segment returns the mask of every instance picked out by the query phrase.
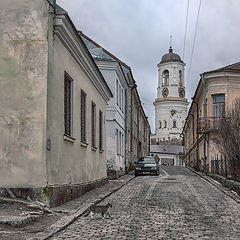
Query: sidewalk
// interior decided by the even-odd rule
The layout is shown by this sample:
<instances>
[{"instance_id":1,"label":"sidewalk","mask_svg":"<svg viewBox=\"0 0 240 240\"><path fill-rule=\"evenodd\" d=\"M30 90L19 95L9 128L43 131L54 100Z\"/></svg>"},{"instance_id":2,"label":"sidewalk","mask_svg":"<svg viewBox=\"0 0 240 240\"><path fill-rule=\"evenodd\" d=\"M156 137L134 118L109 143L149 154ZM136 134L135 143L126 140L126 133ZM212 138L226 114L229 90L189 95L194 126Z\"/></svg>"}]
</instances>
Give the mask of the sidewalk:
<instances>
[{"instance_id":1,"label":"sidewalk","mask_svg":"<svg viewBox=\"0 0 240 240\"><path fill-rule=\"evenodd\" d=\"M225 187L219 182L212 178L208 176L204 173L199 171L195 171L195 170L189 167L185 167L188 169L198 175L202 178L208 182L213 185L225 194L227 195L237 202L240 203L240 197L237 193L232 190L228 189L230 188Z\"/></svg>"},{"instance_id":2,"label":"sidewalk","mask_svg":"<svg viewBox=\"0 0 240 240\"><path fill-rule=\"evenodd\" d=\"M113 193L118 190L134 178L133 172L129 173L116 180L111 180L106 184L98 188L94 189L78 198L68 202L60 206L54 208L48 209L51 211L46 210L47 214L42 215L40 219L34 219L34 214L28 214L28 220L26 220L25 211L26 213L26 208L20 206L21 202L27 202L25 201L18 201L17 210L17 216L14 216L13 212L14 212L13 206L8 209L8 212L10 216L6 216L6 207L1 206L5 199L0 200L0 223L6 223L4 224L0 224L0 239L6 239L11 240L15 239L42 240L47 239L54 234L64 229L87 211L89 207L100 202ZM19 226L12 224L6 228L10 221L18 223L21 216L23 221L28 221L25 229L21 227L21 223ZM22 214L19 214L19 209L22 210ZM34 225L34 230L30 225ZM15 200L7 200L13 202Z\"/></svg>"}]
</instances>

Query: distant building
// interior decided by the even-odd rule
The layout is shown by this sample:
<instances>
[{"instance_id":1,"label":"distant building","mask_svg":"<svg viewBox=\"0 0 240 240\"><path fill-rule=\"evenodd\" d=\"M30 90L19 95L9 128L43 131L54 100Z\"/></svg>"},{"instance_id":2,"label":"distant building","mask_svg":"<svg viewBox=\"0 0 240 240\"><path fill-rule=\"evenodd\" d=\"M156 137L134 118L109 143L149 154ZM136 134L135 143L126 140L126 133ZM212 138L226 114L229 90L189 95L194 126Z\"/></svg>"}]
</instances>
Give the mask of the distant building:
<instances>
[{"instance_id":1,"label":"distant building","mask_svg":"<svg viewBox=\"0 0 240 240\"><path fill-rule=\"evenodd\" d=\"M240 62L221 68L203 73L196 89L190 109L184 126L183 133L185 144L185 151L184 160L186 165L196 169L215 174L214 163L222 158L216 145L213 140L216 133L221 122L221 120L225 113L231 106L235 99L240 97ZM227 163L221 161L221 166L218 167L222 171L226 171Z\"/></svg>"},{"instance_id":2,"label":"distant building","mask_svg":"<svg viewBox=\"0 0 240 240\"><path fill-rule=\"evenodd\" d=\"M117 178L129 171L130 166L133 165L134 159L137 160L139 156L148 155L149 153L149 146L150 126L144 112L136 89L136 85L131 73L131 68L116 57L87 36L81 32L78 32L82 38L109 86L113 94L113 96L107 105L106 124L106 130L107 134L106 136L107 146L106 151L108 178Z\"/></svg>"},{"instance_id":3,"label":"distant building","mask_svg":"<svg viewBox=\"0 0 240 240\"><path fill-rule=\"evenodd\" d=\"M28 190L28 195L52 206L56 206L81 195L93 188L107 182L106 169L106 129L105 124L107 103L112 95L111 91L68 15L66 11L51 1L44 0L40 1L25 0L25 1L12 0L11 4L3 3L5 13L0 15L0 22L4 23L0 35L0 122L0 188L9 188L15 191Z\"/></svg>"},{"instance_id":4,"label":"distant building","mask_svg":"<svg viewBox=\"0 0 240 240\"><path fill-rule=\"evenodd\" d=\"M184 147L185 146L177 145L151 145L150 148L150 154L155 156L156 155L158 156L159 160L159 164L164 165L180 166L184 165L183 159Z\"/></svg>"},{"instance_id":5,"label":"distant building","mask_svg":"<svg viewBox=\"0 0 240 240\"><path fill-rule=\"evenodd\" d=\"M159 145L154 149L160 149L162 144L163 146L170 145L172 149L175 144L176 148L177 152L182 142L180 135L182 131L187 114L187 110L188 102L185 96L185 88L184 69L185 63L183 62L178 54L174 53L172 48L170 45L169 53L163 55L162 59L158 65L158 80L157 97L154 102L155 110L155 133L151 137L151 145ZM175 155L174 165L178 165L182 163L177 160L177 155ZM169 162L172 162L172 157L171 159L168 154L165 159L169 158Z\"/></svg>"}]
</instances>

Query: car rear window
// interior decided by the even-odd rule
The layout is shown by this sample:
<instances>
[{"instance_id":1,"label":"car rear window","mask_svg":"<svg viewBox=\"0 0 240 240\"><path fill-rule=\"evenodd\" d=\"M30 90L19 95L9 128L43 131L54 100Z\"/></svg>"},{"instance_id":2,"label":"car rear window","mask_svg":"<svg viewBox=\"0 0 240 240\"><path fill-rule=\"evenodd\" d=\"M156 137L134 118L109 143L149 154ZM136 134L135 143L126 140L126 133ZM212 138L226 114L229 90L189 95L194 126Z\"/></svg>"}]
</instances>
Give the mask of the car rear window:
<instances>
[{"instance_id":1,"label":"car rear window","mask_svg":"<svg viewBox=\"0 0 240 240\"><path fill-rule=\"evenodd\" d=\"M140 157L139 162L141 162L144 163L142 162L147 163L156 163L155 159L153 158L141 158Z\"/></svg>"}]
</instances>

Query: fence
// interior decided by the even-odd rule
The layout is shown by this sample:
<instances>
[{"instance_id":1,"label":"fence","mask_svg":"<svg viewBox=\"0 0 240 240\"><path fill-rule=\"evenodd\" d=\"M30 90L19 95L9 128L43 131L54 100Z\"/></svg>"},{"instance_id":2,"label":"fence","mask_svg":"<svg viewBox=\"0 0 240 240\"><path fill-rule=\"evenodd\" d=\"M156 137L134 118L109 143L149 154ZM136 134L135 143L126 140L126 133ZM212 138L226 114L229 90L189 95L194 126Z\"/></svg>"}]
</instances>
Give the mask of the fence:
<instances>
[{"instance_id":1,"label":"fence","mask_svg":"<svg viewBox=\"0 0 240 240\"><path fill-rule=\"evenodd\" d=\"M220 159L219 160L217 155L214 160L211 160L211 172L212 174L216 174L227 177L228 175L227 161L225 157L221 155Z\"/></svg>"}]
</instances>

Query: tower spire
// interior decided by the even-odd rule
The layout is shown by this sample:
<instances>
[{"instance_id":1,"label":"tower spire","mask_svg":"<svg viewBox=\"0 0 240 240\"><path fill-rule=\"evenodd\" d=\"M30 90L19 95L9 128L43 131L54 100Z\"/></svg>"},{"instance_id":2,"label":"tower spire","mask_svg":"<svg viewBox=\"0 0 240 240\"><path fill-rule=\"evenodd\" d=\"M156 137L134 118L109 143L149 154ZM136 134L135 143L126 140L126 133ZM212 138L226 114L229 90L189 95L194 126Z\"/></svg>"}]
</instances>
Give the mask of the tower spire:
<instances>
[{"instance_id":1,"label":"tower spire","mask_svg":"<svg viewBox=\"0 0 240 240\"><path fill-rule=\"evenodd\" d=\"M172 53L173 49L172 48L172 34L170 37L170 42L169 53Z\"/></svg>"}]
</instances>

